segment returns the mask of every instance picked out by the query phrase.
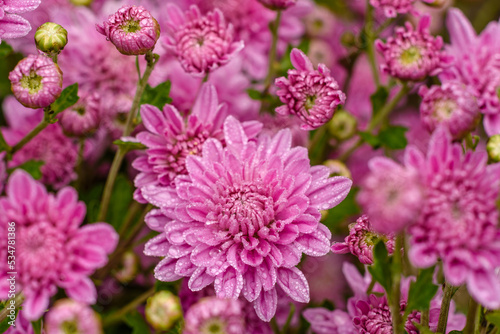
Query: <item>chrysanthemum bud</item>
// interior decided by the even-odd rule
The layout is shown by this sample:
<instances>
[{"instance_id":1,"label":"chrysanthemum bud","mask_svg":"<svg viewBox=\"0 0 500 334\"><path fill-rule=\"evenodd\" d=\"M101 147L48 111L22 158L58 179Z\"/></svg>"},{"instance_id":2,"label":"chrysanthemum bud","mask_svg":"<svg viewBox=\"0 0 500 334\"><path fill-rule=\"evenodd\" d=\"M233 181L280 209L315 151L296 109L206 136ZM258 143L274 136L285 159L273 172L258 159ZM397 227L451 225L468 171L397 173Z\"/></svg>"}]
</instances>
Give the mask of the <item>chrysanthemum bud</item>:
<instances>
[{"instance_id":1,"label":"chrysanthemum bud","mask_svg":"<svg viewBox=\"0 0 500 334\"><path fill-rule=\"evenodd\" d=\"M75 301L71 299L64 299L58 301L50 310L45 318L47 333L76 333L97 334L101 334L102 332L100 321L93 309L86 305Z\"/></svg>"},{"instance_id":2,"label":"chrysanthemum bud","mask_svg":"<svg viewBox=\"0 0 500 334\"><path fill-rule=\"evenodd\" d=\"M500 135L498 134L490 137L487 144L487 149L488 155L490 159L496 162L500 161Z\"/></svg>"},{"instance_id":3,"label":"chrysanthemum bud","mask_svg":"<svg viewBox=\"0 0 500 334\"><path fill-rule=\"evenodd\" d=\"M44 55L29 55L28 57L21 60L9 75L12 91L17 100L26 107L35 109L47 107L59 97L62 91L62 72L58 66L48 57Z\"/></svg>"},{"instance_id":4,"label":"chrysanthemum bud","mask_svg":"<svg viewBox=\"0 0 500 334\"><path fill-rule=\"evenodd\" d=\"M264 6L273 10L283 10L288 8L296 4L297 0L257 0Z\"/></svg>"},{"instance_id":5,"label":"chrysanthemum bud","mask_svg":"<svg viewBox=\"0 0 500 334\"><path fill-rule=\"evenodd\" d=\"M138 258L136 254L130 251L123 255L119 270L114 275L116 279L123 283L129 282L136 277L138 270Z\"/></svg>"},{"instance_id":6,"label":"chrysanthemum bud","mask_svg":"<svg viewBox=\"0 0 500 334\"><path fill-rule=\"evenodd\" d=\"M350 171L344 163L338 160L328 160L322 163L330 169L330 175L331 177L336 176L343 176L352 179L352 176Z\"/></svg>"},{"instance_id":7,"label":"chrysanthemum bud","mask_svg":"<svg viewBox=\"0 0 500 334\"><path fill-rule=\"evenodd\" d=\"M167 290L158 292L148 299L145 309L145 315L148 322L155 330L165 331L171 328L182 316L182 311L179 298Z\"/></svg>"},{"instance_id":8,"label":"chrysanthemum bud","mask_svg":"<svg viewBox=\"0 0 500 334\"><path fill-rule=\"evenodd\" d=\"M35 41L37 49L46 53L59 53L66 45L68 41L67 38L67 31L61 25L51 22L46 22L39 27L36 31L35 36Z\"/></svg>"},{"instance_id":9,"label":"chrysanthemum bud","mask_svg":"<svg viewBox=\"0 0 500 334\"><path fill-rule=\"evenodd\" d=\"M96 25L96 30L103 35L114 44L118 51L126 55L140 55L145 54L149 51L153 50L160 35L160 26L154 17L144 8L140 6L126 6L121 7L115 14L109 16L108 20L101 25Z\"/></svg>"},{"instance_id":10,"label":"chrysanthemum bud","mask_svg":"<svg viewBox=\"0 0 500 334\"><path fill-rule=\"evenodd\" d=\"M353 136L356 131L356 127L357 123L356 118L346 111L344 110L340 110L334 114L333 118L329 121L328 125L328 129L331 135L340 140L345 140Z\"/></svg>"}]
</instances>

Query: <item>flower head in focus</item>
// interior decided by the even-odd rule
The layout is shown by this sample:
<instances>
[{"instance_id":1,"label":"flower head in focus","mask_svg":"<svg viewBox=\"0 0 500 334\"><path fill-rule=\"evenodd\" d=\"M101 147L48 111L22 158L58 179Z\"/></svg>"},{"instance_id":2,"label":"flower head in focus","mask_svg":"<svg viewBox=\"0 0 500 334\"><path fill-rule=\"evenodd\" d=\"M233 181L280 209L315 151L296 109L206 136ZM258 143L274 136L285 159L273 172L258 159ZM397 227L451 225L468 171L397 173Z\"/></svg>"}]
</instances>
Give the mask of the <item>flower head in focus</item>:
<instances>
[{"instance_id":1,"label":"flower head in focus","mask_svg":"<svg viewBox=\"0 0 500 334\"><path fill-rule=\"evenodd\" d=\"M243 49L244 45L243 41L235 41L235 35L233 25L226 22L223 14L219 9L209 12L205 15L202 15L198 7L193 4L184 14L177 5L167 4L167 10L168 20L167 24L168 34L164 41L166 46L177 58L186 72L201 76L203 76L228 63L237 53Z\"/></svg>"},{"instance_id":2,"label":"flower head in focus","mask_svg":"<svg viewBox=\"0 0 500 334\"><path fill-rule=\"evenodd\" d=\"M57 301L53 307L51 307L45 318L45 326L48 333L74 333L97 334L102 334L102 328L98 316L91 307L76 301L69 299L63 299Z\"/></svg>"},{"instance_id":3,"label":"flower head in focus","mask_svg":"<svg viewBox=\"0 0 500 334\"><path fill-rule=\"evenodd\" d=\"M224 299L220 299L216 297L205 297L189 308L186 313L185 318L185 326L183 334L209 334L213 333L234 334L241 334L246 333L245 321L245 315L243 311L241 303L237 300Z\"/></svg>"},{"instance_id":4,"label":"flower head in focus","mask_svg":"<svg viewBox=\"0 0 500 334\"><path fill-rule=\"evenodd\" d=\"M40 4L42 0L16 1L6 1L2 0L0 3L0 44L3 39L9 39L22 37L27 35L31 29L31 26L29 21L18 15L35 10Z\"/></svg>"},{"instance_id":5,"label":"flower head in focus","mask_svg":"<svg viewBox=\"0 0 500 334\"><path fill-rule=\"evenodd\" d=\"M114 44L118 51L125 55L141 55L153 50L160 35L160 26L154 17L144 8L140 6L130 6L126 5L121 8L114 14L109 17L107 21L100 25L96 25L97 31L103 35Z\"/></svg>"},{"instance_id":6,"label":"flower head in focus","mask_svg":"<svg viewBox=\"0 0 500 334\"><path fill-rule=\"evenodd\" d=\"M304 303L309 301L309 287L304 275L296 266L300 261L302 254L321 256L329 252L331 235L327 227L319 222L321 215L320 210L326 210L338 205L347 195L353 182L343 177L329 177L331 171L325 166L310 166L307 149L300 147L291 148L291 134L289 130L283 130L271 138L264 136L257 142L249 140L241 123L231 116L225 120L223 129L226 148L221 141L210 137L202 146L201 156L191 155L186 158L187 175L175 178L175 188L144 187L142 193L147 200L161 209L149 213L146 220L149 227L162 233L148 242L144 250L147 255L164 257L155 270L156 278L163 281L173 281L183 277L189 277L189 288L196 292L213 283L217 297L237 299L241 294L254 305L257 314L263 321L269 321L275 314L278 301L277 285L293 300Z\"/></svg>"},{"instance_id":7,"label":"flower head in focus","mask_svg":"<svg viewBox=\"0 0 500 334\"><path fill-rule=\"evenodd\" d=\"M8 78L11 82L11 88L17 100L26 107L35 109L47 107L59 97L62 91L62 73L58 65L53 62L52 59L44 55L30 55L26 58L22 59L10 73Z\"/></svg>"},{"instance_id":8,"label":"flower head in focus","mask_svg":"<svg viewBox=\"0 0 500 334\"><path fill-rule=\"evenodd\" d=\"M312 64L308 57L299 49L293 49L290 56L292 64L295 68L288 71L288 78L283 77L276 79L275 83L278 88L277 94L280 99L285 105L279 107L275 110L278 114L285 115L291 114L297 116L303 123L301 127L304 130L312 130L321 126L331 119L337 107L345 102L345 94L341 91L337 82L331 75L329 69L323 64L319 64L317 70L314 69Z\"/></svg>"},{"instance_id":9,"label":"flower head in focus","mask_svg":"<svg viewBox=\"0 0 500 334\"><path fill-rule=\"evenodd\" d=\"M26 299L23 304L23 312L26 319L37 320L48 307L50 298L57 292L57 288L62 288L70 298L83 303L94 304L97 296L94 284L88 276L107 263L107 255L113 251L118 241L118 235L111 226L105 223L95 223L80 227L85 215L85 204L78 202L76 189L68 187L62 189L56 194L49 194L41 183L37 182L26 171L16 170L10 177L6 187L6 196L0 198L0 229L5 236L10 222L15 222L16 236L16 263L17 275L16 288L23 291ZM7 262L0 263L0 299L7 299L9 288L7 278ZM7 241L5 237L0 243L0 256L7 258Z\"/></svg>"},{"instance_id":10,"label":"flower head in focus","mask_svg":"<svg viewBox=\"0 0 500 334\"><path fill-rule=\"evenodd\" d=\"M441 50L443 46L443 41L440 36L436 37L432 36L429 31L430 21L430 16L424 15L420 20L415 30L410 22L406 22L405 27L398 27L395 31L395 36L389 37L385 43L380 40L375 41L376 49L381 53L385 61L381 66L382 71L398 79L412 81L419 81L424 79L428 76L433 76L438 74L446 67L450 65L453 58Z\"/></svg>"}]
</instances>

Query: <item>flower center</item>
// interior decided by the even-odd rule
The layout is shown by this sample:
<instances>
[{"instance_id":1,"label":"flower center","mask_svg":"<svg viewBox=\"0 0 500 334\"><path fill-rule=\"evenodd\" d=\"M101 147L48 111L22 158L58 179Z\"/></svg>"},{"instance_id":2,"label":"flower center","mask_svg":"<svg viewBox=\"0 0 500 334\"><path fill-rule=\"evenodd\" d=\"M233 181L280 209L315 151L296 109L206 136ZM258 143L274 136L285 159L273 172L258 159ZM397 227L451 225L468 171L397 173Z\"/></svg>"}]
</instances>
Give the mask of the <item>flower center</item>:
<instances>
[{"instance_id":1,"label":"flower center","mask_svg":"<svg viewBox=\"0 0 500 334\"><path fill-rule=\"evenodd\" d=\"M62 333L67 334L78 334L80 333L76 320L71 320L73 321L64 321L61 325L61 327Z\"/></svg>"},{"instance_id":2,"label":"flower center","mask_svg":"<svg viewBox=\"0 0 500 334\"><path fill-rule=\"evenodd\" d=\"M30 95L31 94L35 94L39 92L42 89L43 85L41 82L42 81L42 77L38 75L37 75L35 71L31 71L29 75L30 76L23 76L20 81L21 83L21 87L25 89L28 89Z\"/></svg>"},{"instance_id":3,"label":"flower center","mask_svg":"<svg viewBox=\"0 0 500 334\"><path fill-rule=\"evenodd\" d=\"M226 325L221 319L217 318L212 318L210 319L209 319L202 325L200 329L202 334L225 334L227 333L226 329Z\"/></svg>"},{"instance_id":4,"label":"flower center","mask_svg":"<svg viewBox=\"0 0 500 334\"><path fill-rule=\"evenodd\" d=\"M455 110L457 109L457 105L455 101L451 100L440 100L436 102L434 110L435 117L439 120L446 120L450 118L454 111Z\"/></svg>"},{"instance_id":5,"label":"flower center","mask_svg":"<svg viewBox=\"0 0 500 334\"><path fill-rule=\"evenodd\" d=\"M308 111L314 107L315 106L315 102L317 97L316 95L309 95L311 96L307 96L305 103L305 109Z\"/></svg>"},{"instance_id":6,"label":"flower center","mask_svg":"<svg viewBox=\"0 0 500 334\"><path fill-rule=\"evenodd\" d=\"M136 20L131 20L119 27L126 33L134 33L140 30L141 30L140 21Z\"/></svg>"},{"instance_id":7,"label":"flower center","mask_svg":"<svg viewBox=\"0 0 500 334\"><path fill-rule=\"evenodd\" d=\"M78 105L74 107L73 110L80 115L85 115L86 110L84 106L82 105Z\"/></svg>"},{"instance_id":8,"label":"flower center","mask_svg":"<svg viewBox=\"0 0 500 334\"><path fill-rule=\"evenodd\" d=\"M421 55L420 51L417 47L413 46L403 51L401 55L400 60L403 65L411 65L415 63L421 59Z\"/></svg>"}]
</instances>

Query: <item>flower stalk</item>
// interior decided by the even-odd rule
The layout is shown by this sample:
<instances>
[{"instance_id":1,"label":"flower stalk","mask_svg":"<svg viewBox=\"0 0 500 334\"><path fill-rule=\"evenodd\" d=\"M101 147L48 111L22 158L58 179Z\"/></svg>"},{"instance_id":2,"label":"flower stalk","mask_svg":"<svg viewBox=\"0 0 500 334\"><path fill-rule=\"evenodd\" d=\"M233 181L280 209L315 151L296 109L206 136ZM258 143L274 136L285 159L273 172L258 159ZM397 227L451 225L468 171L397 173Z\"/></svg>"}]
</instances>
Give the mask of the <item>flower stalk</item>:
<instances>
[{"instance_id":1,"label":"flower stalk","mask_svg":"<svg viewBox=\"0 0 500 334\"><path fill-rule=\"evenodd\" d=\"M438 323L437 332L438 333L446 333L446 329L448 320L448 316L450 307L450 305L454 292L455 291L453 286L447 282L445 282L444 285L444 294L441 306L440 314Z\"/></svg>"},{"instance_id":2,"label":"flower stalk","mask_svg":"<svg viewBox=\"0 0 500 334\"><path fill-rule=\"evenodd\" d=\"M395 249L393 254L392 271L392 282L393 280L392 292L390 295L390 306L393 325L393 329L395 334L404 334L403 324L403 320L401 314L400 306L401 292L401 280L402 262L401 251L403 247L403 234L401 233L396 236L395 245Z\"/></svg>"},{"instance_id":3,"label":"flower stalk","mask_svg":"<svg viewBox=\"0 0 500 334\"><path fill-rule=\"evenodd\" d=\"M11 148L10 153L13 154L19 151L20 150L36 136L42 131L50 124L52 123L52 116L53 112L50 107L48 107L44 108L44 119L30 132L16 144Z\"/></svg>"},{"instance_id":4,"label":"flower stalk","mask_svg":"<svg viewBox=\"0 0 500 334\"><path fill-rule=\"evenodd\" d=\"M263 97L267 95L271 86L274 75L275 64L277 55L277 45L279 36L278 33L280 23L282 14L282 10L278 10L276 14L276 19L272 22L270 26L272 37L272 41L269 56L268 73L265 79L265 88L263 93Z\"/></svg>"}]
</instances>

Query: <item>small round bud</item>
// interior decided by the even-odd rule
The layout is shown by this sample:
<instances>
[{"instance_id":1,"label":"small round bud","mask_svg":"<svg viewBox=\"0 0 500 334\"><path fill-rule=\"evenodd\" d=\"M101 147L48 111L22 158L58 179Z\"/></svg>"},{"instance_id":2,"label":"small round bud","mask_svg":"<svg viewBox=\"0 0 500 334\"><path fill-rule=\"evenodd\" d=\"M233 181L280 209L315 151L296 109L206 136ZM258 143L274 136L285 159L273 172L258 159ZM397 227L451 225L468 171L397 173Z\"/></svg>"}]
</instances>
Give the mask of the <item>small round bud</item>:
<instances>
[{"instance_id":1,"label":"small round bud","mask_svg":"<svg viewBox=\"0 0 500 334\"><path fill-rule=\"evenodd\" d=\"M329 121L328 125L328 129L330 133L334 137L339 140L344 140L348 139L353 136L356 132L357 124L357 119L348 112L344 110L339 110L334 114L333 118Z\"/></svg>"},{"instance_id":2,"label":"small round bud","mask_svg":"<svg viewBox=\"0 0 500 334\"><path fill-rule=\"evenodd\" d=\"M155 329L161 331L165 331L171 328L182 316L182 311L180 301L178 297L168 291L161 291L148 298L145 310L145 317L149 324Z\"/></svg>"},{"instance_id":3,"label":"small round bud","mask_svg":"<svg viewBox=\"0 0 500 334\"><path fill-rule=\"evenodd\" d=\"M37 49L46 53L59 53L66 46L67 42L67 31L61 25L51 22L46 22L39 27L36 31L35 36L35 41Z\"/></svg>"},{"instance_id":4,"label":"small round bud","mask_svg":"<svg viewBox=\"0 0 500 334\"><path fill-rule=\"evenodd\" d=\"M46 333L75 333L98 334L102 334L102 329L100 320L91 307L71 299L60 299L50 309L45 318L45 323Z\"/></svg>"},{"instance_id":5,"label":"small round bud","mask_svg":"<svg viewBox=\"0 0 500 334\"><path fill-rule=\"evenodd\" d=\"M500 162L500 135L498 134L490 137L487 143L487 149L488 155L490 159L496 162Z\"/></svg>"},{"instance_id":6,"label":"small round bud","mask_svg":"<svg viewBox=\"0 0 500 334\"><path fill-rule=\"evenodd\" d=\"M92 4L94 0L70 0L71 3L76 6L90 6Z\"/></svg>"},{"instance_id":7,"label":"small round bud","mask_svg":"<svg viewBox=\"0 0 500 334\"><path fill-rule=\"evenodd\" d=\"M328 160L322 163L330 169L330 175L331 177L336 176L341 176L346 177L352 179L352 176L350 171L344 163L338 160Z\"/></svg>"},{"instance_id":8,"label":"small round bud","mask_svg":"<svg viewBox=\"0 0 500 334\"><path fill-rule=\"evenodd\" d=\"M114 275L117 280L123 283L127 283L131 281L135 278L138 271L139 260L136 254L130 251L123 254L122 261L118 270Z\"/></svg>"},{"instance_id":9,"label":"small round bud","mask_svg":"<svg viewBox=\"0 0 500 334\"><path fill-rule=\"evenodd\" d=\"M62 72L57 64L56 64L48 57L44 55L30 55L26 58L22 59L10 73L8 78L11 82L11 88L14 95L19 102L26 107L35 109L47 107L59 97L62 91Z\"/></svg>"}]
</instances>

